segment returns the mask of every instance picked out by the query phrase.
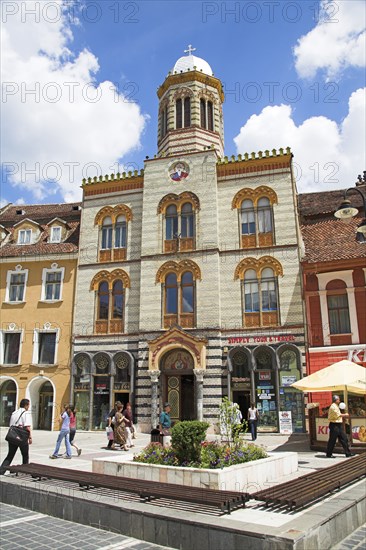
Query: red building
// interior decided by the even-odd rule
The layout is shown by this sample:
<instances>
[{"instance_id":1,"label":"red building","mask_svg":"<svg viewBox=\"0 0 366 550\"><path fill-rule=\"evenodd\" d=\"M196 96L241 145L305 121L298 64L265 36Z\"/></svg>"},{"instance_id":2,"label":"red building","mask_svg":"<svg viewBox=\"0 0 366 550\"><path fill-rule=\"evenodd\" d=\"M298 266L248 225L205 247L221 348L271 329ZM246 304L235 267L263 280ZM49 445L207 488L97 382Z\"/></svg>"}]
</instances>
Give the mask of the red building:
<instances>
[{"instance_id":1,"label":"red building","mask_svg":"<svg viewBox=\"0 0 366 550\"><path fill-rule=\"evenodd\" d=\"M306 311L308 344L307 349L307 374L311 374L345 358L366 367L366 291L365 287L366 267L366 240L364 234L355 231L362 220L363 208L362 197L356 192L350 191L347 196L360 213L347 224L333 216L344 197L342 190L326 192L299 194L299 203L301 230L304 248L302 264L304 296ZM309 394L309 402L320 402L320 410L330 405L331 397L330 392ZM366 192L365 181L358 182L358 188L364 195Z\"/></svg>"}]
</instances>

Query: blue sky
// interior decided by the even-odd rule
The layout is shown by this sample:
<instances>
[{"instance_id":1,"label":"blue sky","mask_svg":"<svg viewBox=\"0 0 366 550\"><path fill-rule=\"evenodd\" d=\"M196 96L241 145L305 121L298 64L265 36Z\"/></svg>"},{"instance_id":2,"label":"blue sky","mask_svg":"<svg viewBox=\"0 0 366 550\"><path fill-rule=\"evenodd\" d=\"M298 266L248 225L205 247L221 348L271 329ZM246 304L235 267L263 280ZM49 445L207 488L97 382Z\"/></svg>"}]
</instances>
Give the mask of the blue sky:
<instances>
[{"instance_id":1,"label":"blue sky","mask_svg":"<svg viewBox=\"0 0 366 550\"><path fill-rule=\"evenodd\" d=\"M297 163L298 189L303 192L351 186L365 166L365 137L363 119L365 106L364 75L365 5L358 0L290 2L286 1L201 2L197 1L117 1L51 2L60 8L37 9L36 3L20 1L2 3L3 45L3 63L2 142L2 202L58 202L80 199L80 180L83 175L98 175L98 166L103 173L116 172L116 165L142 168L145 155L155 155L158 102L156 90L189 43L196 48L194 54L205 59L211 66L215 75L222 80L226 93L224 109L226 155L291 146ZM33 96L26 92L31 89L36 90ZM30 13L32 3L36 15Z\"/></svg>"}]
</instances>

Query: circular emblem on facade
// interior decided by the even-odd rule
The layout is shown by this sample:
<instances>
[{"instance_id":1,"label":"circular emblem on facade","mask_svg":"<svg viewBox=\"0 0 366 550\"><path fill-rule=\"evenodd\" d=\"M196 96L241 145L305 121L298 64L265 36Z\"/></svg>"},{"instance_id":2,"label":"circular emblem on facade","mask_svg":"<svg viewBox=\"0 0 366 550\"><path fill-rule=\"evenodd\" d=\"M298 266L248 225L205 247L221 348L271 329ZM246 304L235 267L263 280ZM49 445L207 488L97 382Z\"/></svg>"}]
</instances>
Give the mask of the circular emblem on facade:
<instances>
[{"instance_id":1,"label":"circular emblem on facade","mask_svg":"<svg viewBox=\"0 0 366 550\"><path fill-rule=\"evenodd\" d=\"M189 166L184 162L179 161L175 163L170 167L169 172L170 177L172 181L177 182L179 182L185 179L189 176Z\"/></svg>"}]
</instances>

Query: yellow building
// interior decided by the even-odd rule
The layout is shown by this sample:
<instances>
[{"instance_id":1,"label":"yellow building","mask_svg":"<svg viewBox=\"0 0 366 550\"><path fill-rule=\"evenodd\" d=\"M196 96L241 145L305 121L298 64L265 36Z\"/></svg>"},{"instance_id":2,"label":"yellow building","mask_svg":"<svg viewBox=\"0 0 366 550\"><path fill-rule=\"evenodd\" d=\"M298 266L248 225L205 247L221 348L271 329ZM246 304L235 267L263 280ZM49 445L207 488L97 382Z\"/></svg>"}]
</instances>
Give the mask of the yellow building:
<instances>
[{"instance_id":1,"label":"yellow building","mask_svg":"<svg viewBox=\"0 0 366 550\"><path fill-rule=\"evenodd\" d=\"M80 216L80 203L21 206L8 205L0 211L0 249L1 267L0 290L1 310L0 347L0 426L8 425L11 414L23 397L30 399L34 429L53 430L59 427L58 416L64 404L70 401L70 357L76 272L77 268Z\"/></svg>"}]
</instances>

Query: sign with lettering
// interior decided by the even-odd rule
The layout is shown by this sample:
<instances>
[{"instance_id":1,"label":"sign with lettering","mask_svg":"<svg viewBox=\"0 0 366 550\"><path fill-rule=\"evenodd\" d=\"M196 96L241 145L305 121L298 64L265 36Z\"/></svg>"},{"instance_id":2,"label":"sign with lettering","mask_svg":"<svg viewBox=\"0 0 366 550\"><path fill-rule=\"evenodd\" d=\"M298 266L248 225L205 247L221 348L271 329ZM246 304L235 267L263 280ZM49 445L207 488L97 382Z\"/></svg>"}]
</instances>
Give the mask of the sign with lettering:
<instances>
[{"instance_id":1,"label":"sign with lettering","mask_svg":"<svg viewBox=\"0 0 366 550\"><path fill-rule=\"evenodd\" d=\"M114 390L130 390L130 383L126 382L122 383L114 383Z\"/></svg>"},{"instance_id":2,"label":"sign with lettering","mask_svg":"<svg viewBox=\"0 0 366 550\"><path fill-rule=\"evenodd\" d=\"M228 344L241 344L239 343L248 344L267 343L288 342L292 342L296 340L295 335L273 335L269 336L257 336L251 337L253 336L237 337L228 337Z\"/></svg>"},{"instance_id":3,"label":"sign with lettering","mask_svg":"<svg viewBox=\"0 0 366 550\"><path fill-rule=\"evenodd\" d=\"M288 376L282 375L281 380L281 385L284 386L291 386L291 384L297 381L297 379L296 375L294 376Z\"/></svg>"},{"instance_id":4,"label":"sign with lettering","mask_svg":"<svg viewBox=\"0 0 366 550\"><path fill-rule=\"evenodd\" d=\"M271 371L258 371L259 380L268 381L266 380L271 380Z\"/></svg>"},{"instance_id":5,"label":"sign with lettering","mask_svg":"<svg viewBox=\"0 0 366 550\"><path fill-rule=\"evenodd\" d=\"M316 440L321 441L328 441L329 435L328 433L329 429L329 422L327 418L317 418L315 419L316 429Z\"/></svg>"},{"instance_id":6,"label":"sign with lettering","mask_svg":"<svg viewBox=\"0 0 366 550\"><path fill-rule=\"evenodd\" d=\"M291 411L280 411L279 414L280 434L292 434L293 431L292 426L292 415Z\"/></svg>"},{"instance_id":7,"label":"sign with lettering","mask_svg":"<svg viewBox=\"0 0 366 550\"><path fill-rule=\"evenodd\" d=\"M90 388L90 384L88 383L75 383L74 385L74 389L77 390L89 390Z\"/></svg>"},{"instance_id":8,"label":"sign with lettering","mask_svg":"<svg viewBox=\"0 0 366 550\"><path fill-rule=\"evenodd\" d=\"M366 346L361 346L363 347L352 348L348 350L348 360L349 360L356 363L366 363Z\"/></svg>"}]
</instances>

